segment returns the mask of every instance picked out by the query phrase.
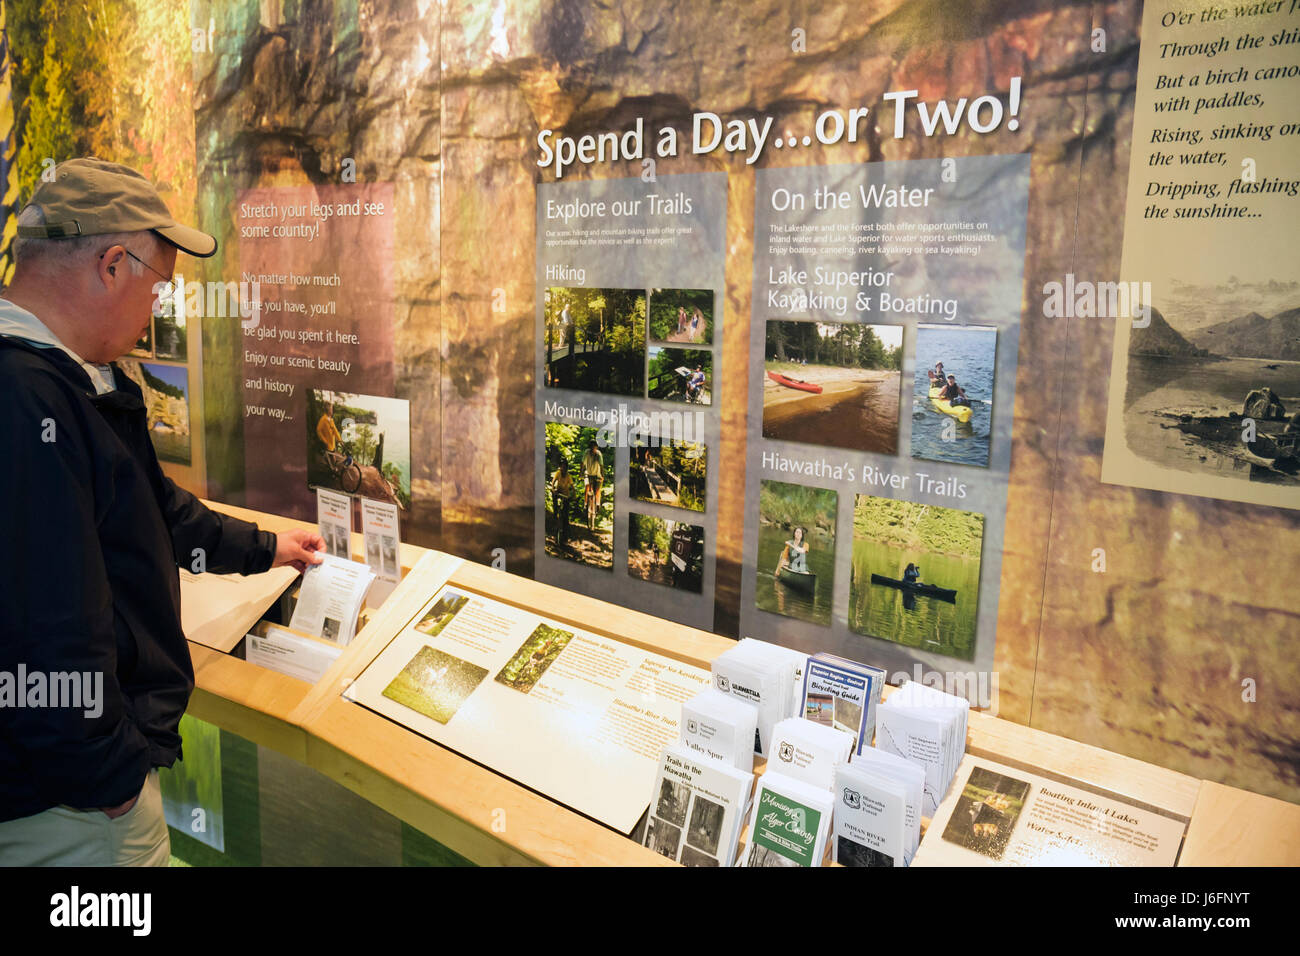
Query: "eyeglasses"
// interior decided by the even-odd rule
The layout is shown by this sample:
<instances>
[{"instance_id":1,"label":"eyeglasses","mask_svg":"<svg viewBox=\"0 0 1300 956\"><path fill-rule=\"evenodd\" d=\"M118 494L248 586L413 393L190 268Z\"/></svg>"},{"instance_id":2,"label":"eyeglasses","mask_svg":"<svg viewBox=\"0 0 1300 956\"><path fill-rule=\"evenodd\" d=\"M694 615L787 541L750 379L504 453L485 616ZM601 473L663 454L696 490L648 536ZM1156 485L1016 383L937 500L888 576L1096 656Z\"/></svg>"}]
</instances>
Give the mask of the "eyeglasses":
<instances>
[{"instance_id":1,"label":"eyeglasses","mask_svg":"<svg viewBox=\"0 0 1300 956\"><path fill-rule=\"evenodd\" d=\"M166 299L170 298L174 295L176 288L173 280L131 252L130 250L123 247L123 251L133 259L141 264L164 280L165 285L159 294L159 299ZM107 251L100 256L101 260L107 253Z\"/></svg>"}]
</instances>

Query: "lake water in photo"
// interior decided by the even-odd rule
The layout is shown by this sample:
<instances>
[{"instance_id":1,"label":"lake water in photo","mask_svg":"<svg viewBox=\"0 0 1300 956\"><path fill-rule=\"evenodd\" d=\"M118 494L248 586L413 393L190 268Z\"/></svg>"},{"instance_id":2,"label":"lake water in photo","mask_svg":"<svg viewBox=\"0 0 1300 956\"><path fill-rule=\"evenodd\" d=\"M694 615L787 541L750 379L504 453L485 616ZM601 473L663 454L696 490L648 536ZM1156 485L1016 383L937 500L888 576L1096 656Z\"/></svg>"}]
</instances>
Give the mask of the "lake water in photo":
<instances>
[{"instance_id":1,"label":"lake water in photo","mask_svg":"<svg viewBox=\"0 0 1300 956\"><path fill-rule=\"evenodd\" d=\"M970 558L920 553L858 540L853 545L852 566L853 570L849 609L849 628L856 632L911 647L969 661L973 659L975 647L980 561L978 557ZM871 583L871 573L900 580L909 562L921 566L923 582L958 591L955 603L909 593L894 587Z\"/></svg>"},{"instance_id":2,"label":"lake water in photo","mask_svg":"<svg viewBox=\"0 0 1300 956\"><path fill-rule=\"evenodd\" d=\"M814 533L809 536L810 549L807 556L807 566L817 577L813 596L775 579L774 573L786 542L792 536L788 530L775 526L763 526L760 531L759 540L756 597L756 605L760 609L823 625L829 625L831 618L834 564L834 540L822 534Z\"/></svg>"}]
</instances>

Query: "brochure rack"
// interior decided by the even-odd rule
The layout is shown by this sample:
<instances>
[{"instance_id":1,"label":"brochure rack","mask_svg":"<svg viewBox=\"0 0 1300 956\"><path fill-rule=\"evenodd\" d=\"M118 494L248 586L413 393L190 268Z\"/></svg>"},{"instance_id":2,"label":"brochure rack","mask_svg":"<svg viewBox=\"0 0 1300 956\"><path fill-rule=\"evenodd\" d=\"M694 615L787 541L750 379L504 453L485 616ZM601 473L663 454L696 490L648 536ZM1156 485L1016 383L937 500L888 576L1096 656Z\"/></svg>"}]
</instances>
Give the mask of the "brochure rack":
<instances>
[{"instance_id":1,"label":"brochure rack","mask_svg":"<svg viewBox=\"0 0 1300 956\"><path fill-rule=\"evenodd\" d=\"M190 642L197 683L189 713L313 768L473 862L486 865L676 865L624 836L344 698L346 688L444 583L704 667L734 641L430 550L402 544L403 580L322 678L314 685ZM1276 865L1300 860L1300 807L1170 770L981 713L971 713L966 752L1092 789L1188 822L1178 865ZM305 523L209 502L210 507L253 520L269 531L310 526Z\"/></svg>"}]
</instances>

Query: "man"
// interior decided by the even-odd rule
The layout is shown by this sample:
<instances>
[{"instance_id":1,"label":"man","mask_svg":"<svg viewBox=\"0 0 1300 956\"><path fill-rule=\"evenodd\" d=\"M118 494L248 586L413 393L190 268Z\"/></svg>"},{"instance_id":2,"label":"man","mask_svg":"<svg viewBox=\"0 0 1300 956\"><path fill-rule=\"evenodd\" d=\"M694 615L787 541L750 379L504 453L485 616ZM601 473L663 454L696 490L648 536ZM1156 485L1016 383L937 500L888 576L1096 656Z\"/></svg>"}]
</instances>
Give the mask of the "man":
<instances>
[{"instance_id":1,"label":"man","mask_svg":"<svg viewBox=\"0 0 1300 956\"><path fill-rule=\"evenodd\" d=\"M963 389L956 382L955 375L949 374L947 377L947 383L940 393L939 397L947 401L952 406L970 406L970 401Z\"/></svg>"},{"instance_id":2,"label":"man","mask_svg":"<svg viewBox=\"0 0 1300 956\"><path fill-rule=\"evenodd\" d=\"M167 865L170 849L156 773L182 756L178 725L193 688L193 671L180 620L178 567L256 574L275 566L318 564L324 543L315 533L296 531L274 536L253 524L214 513L162 474L149 438L141 389L112 362L130 350L169 291L177 252L209 257L217 250L213 237L176 223L152 185L132 169L85 158L60 164L19 215L13 280L0 299L0 440L7 452L0 483L7 537L0 568L0 864ZM31 707L35 685L68 687L68 674L85 692ZM4 675L14 675L6 697Z\"/></svg>"},{"instance_id":3,"label":"man","mask_svg":"<svg viewBox=\"0 0 1300 956\"><path fill-rule=\"evenodd\" d=\"M585 493L589 527L593 519L593 503L599 508L601 490L603 485L603 459L597 443L594 439L589 442L589 447L582 460L581 466L584 477Z\"/></svg>"},{"instance_id":4,"label":"man","mask_svg":"<svg viewBox=\"0 0 1300 956\"><path fill-rule=\"evenodd\" d=\"M702 370L702 366L697 365L694 371L688 379L687 386L687 395L688 401L693 402L697 400L700 392L705 383L706 377Z\"/></svg>"}]
</instances>

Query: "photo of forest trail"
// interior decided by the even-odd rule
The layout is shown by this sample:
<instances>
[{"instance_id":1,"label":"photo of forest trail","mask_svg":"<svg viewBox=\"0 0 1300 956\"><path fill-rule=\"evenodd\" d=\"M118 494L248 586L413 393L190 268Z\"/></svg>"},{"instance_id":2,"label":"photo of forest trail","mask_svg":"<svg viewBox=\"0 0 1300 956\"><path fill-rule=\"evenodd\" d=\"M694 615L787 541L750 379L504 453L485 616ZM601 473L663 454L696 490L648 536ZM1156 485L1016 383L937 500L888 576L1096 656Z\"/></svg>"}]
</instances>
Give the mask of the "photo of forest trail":
<instances>
[{"instance_id":1,"label":"photo of forest trail","mask_svg":"<svg viewBox=\"0 0 1300 956\"><path fill-rule=\"evenodd\" d=\"M638 500L701 512L705 510L707 467L707 448L702 443L672 441L659 445L638 445L629 450L629 496Z\"/></svg>"},{"instance_id":2,"label":"photo of forest trail","mask_svg":"<svg viewBox=\"0 0 1300 956\"><path fill-rule=\"evenodd\" d=\"M555 287L545 290L545 384L550 387L639 397L643 392L646 337L646 301L644 289L596 289Z\"/></svg>"},{"instance_id":3,"label":"photo of forest trail","mask_svg":"<svg viewBox=\"0 0 1300 956\"><path fill-rule=\"evenodd\" d=\"M707 405L711 405L714 386L712 366L712 352L708 350L682 349L651 346L648 352L647 396L652 399Z\"/></svg>"},{"instance_id":4,"label":"photo of forest trail","mask_svg":"<svg viewBox=\"0 0 1300 956\"><path fill-rule=\"evenodd\" d=\"M665 289L653 289L650 294L649 307L649 339L656 342L681 343L696 345L712 345L714 332L714 294L712 290Z\"/></svg>"},{"instance_id":5,"label":"photo of forest trail","mask_svg":"<svg viewBox=\"0 0 1300 956\"><path fill-rule=\"evenodd\" d=\"M703 590L704 529L700 526L633 513L629 513L628 572L632 576L661 585L699 593Z\"/></svg>"},{"instance_id":6,"label":"photo of forest trail","mask_svg":"<svg viewBox=\"0 0 1300 956\"><path fill-rule=\"evenodd\" d=\"M889 454L897 453L902 356L902 326L772 320L767 322L763 390L763 436L769 438Z\"/></svg>"},{"instance_id":7,"label":"photo of forest trail","mask_svg":"<svg viewBox=\"0 0 1300 956\"><path fill-rule=\"evenodd\" d=\"M548 421L546 428L546 483L542 490L545 501L545 550L549 555L613 571L614 499L614 450L610 447L601 448L596 442L597 429ZM594 511L594 520L590 520L586 506L586 478L589 470L600 475L598 498Z\"/></svg>"}]
</instances>

